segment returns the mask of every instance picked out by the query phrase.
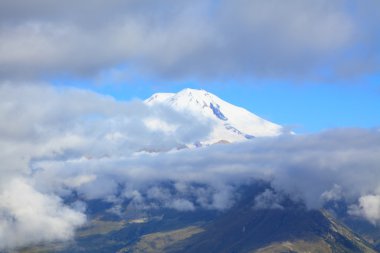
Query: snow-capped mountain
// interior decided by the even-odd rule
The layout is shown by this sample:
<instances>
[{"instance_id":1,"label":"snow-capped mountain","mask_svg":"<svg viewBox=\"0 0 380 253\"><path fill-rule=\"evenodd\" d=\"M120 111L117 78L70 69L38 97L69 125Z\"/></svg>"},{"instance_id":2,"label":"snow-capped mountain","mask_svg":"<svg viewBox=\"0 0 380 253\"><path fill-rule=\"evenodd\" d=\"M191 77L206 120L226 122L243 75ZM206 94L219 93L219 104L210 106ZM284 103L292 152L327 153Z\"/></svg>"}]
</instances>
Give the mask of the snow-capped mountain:
<instances>
[{"instance_id":1,"label":"snow-capped mountain","mask_svg":"<svg viewBox=\"0 0 380 253\"><path fill-rule=\"evenodd\" d=\"M151 106L159 104L168 106L182 113L190 113L197 116L212 122L213 128L209 136L205 139L199 142L203 144L212 144L220 142L239 142L258 137L268 137L280 135L283 131L283 127L261 118L243 108L231 104L204 90L191 89L187 88L177 93L157 93L145 100L146 104Z\"/></svg>"}]
</instances>

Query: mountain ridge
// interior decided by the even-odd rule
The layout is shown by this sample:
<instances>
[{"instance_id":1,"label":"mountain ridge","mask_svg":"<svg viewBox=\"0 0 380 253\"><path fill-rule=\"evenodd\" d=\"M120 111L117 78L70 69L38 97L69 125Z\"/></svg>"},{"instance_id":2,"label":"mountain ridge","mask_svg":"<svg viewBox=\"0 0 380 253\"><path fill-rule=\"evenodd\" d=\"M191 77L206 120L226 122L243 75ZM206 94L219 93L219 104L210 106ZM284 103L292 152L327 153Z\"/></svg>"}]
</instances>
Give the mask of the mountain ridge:
<instances>
[{"instance_id":1,"label":"mountain ridge","mask_svg":"<svg viewBox=\"0 0 380 253\"><path fill-rule=\"evenodd\" d=\"M167 252L174 253L188 253L203 252L228 253L232 252L251 253L300 253L304 252L327 253L374 253L378 252L374 247L363 238L342 223L325 209L316 210L306 208L302 202L295 202L290 199L284 199L282 204L284 208L269 208L257 209L253 208L255 200L255 196L261 191L260 187L265 187L265 185L248 186L246 191L241 198L239 202L227 212L214 220L203 226L203 231L168 248Z\"/></svg>"}]
</instances>

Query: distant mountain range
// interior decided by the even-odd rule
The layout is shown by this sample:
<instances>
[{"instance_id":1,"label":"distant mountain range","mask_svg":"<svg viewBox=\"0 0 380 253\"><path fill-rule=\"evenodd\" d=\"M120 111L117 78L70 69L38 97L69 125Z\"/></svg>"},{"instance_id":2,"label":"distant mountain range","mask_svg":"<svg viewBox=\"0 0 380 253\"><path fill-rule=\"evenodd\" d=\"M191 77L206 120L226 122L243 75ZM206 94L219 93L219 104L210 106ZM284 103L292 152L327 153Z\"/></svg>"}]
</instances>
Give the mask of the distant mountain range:
<instances>
[{"instance_id":1,"label":"distant mountain range","mask_svg":"<svg viewBox=\"0 0 380 253\"><path fill-rule=\"evenodd\" d=\"M250 112L243 108L233 105L206 91L187 88L177 93L156 93L144 101L148 106L161 105L167 106L177 111L194 115L198 120L208 121L212 127L211 133L205 138L198 141L203 145L213 144L222 142L226 143L239 142L251 139L257 137L270 137L282 135L284 127L266 120Z\"/></svg>"}]
</instances>

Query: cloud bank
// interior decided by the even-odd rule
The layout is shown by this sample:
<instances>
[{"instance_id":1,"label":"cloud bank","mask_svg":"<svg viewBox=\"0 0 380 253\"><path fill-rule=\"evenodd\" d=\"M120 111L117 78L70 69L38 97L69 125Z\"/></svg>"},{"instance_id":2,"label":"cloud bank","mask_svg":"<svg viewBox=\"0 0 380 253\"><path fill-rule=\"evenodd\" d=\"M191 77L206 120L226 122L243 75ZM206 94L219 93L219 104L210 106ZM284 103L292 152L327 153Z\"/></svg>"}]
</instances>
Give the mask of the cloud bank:
<instances>
[{"instance_id":1,"label":"cloud bank","mask_svg":"<svg viewBox=\"0 0 380 253\"><path fill-rule=\"evenodd\" d=\"M53 171L47 171L43 168L32 166L40 161L61 161L70 163L70 160L90 160L91 156L97 159L113 156L119 157L128 156L139 150L153 151L158 150L163 151L174 148L207 135L209 128L206 122L193 121L192 116L182 115L160 107L150 108L138 101L129 103L117 102L111 98L82 90L70 89L56 89L42 85L19 84L16 89L10 83L0 84L0 146L2 151L0 155L0 248L12 248L40 242L69 239L74 235L74 230L85 222L85 214L64 204L62 198L73 189L80 188L88 199L103 198L108 192L111 196L115 190L113 182L118 176L111 174L103 179L94 173L86 174L87 168L62 170L62 178ZM150 128L144 120L158 117L172 127L169 132ZM102 188L94 187L90 182L103 186Z\"/></svg>"},{"instance_id":2,"label":"cloud bank","mask_svg":"<svg viewBox=\"0 0 380 253\"><path fill-rule=\"evenodd\" d=\"M228 208L233 198L234 185L247 183L251 179L265 180L270 182L276 191L284 192L296 200L301 199L311 208L321 208L326 201L344 199L350 203L355 203L360 208L365 208L365 196L378 195L379 183L378 158L380 134L374 130L346 129L331 131L315 135L282 137L282 138L256 140L248 143L232 144L225 146L215 146L194 150L185 150L168 153L154 154L136 154L132 156L115 156L97 159L74 159L61 161L51 160L39 161L32 164L37 168L44 168L36 174L41 177L46 173L53 178L68 178L72 175L77 176L78 172L84 171L103 179L99 181L95 179L82 182L86 188L76 187L77 191L88 197L91 186L95 188L100 184L105 184L104 189L116 189L118 184L126 187L127 197L136 193L140 202L142 193L149 199L170 200L177 197L195 198L194 205L219 209ZM174 182L175 194L163 188L157 188L157 183L167 182ZM204 202L197 198L206 197L219 198L223 204L213 206L213 200ZM115 190L106 191L97 196L105 199L113 195L120 194ZM202 189L199 195L191 188L193 183L209 186ZM55 186L65 184L59 181L54 183ZM114 183L113 187L106 186Z\"/></svg>"},{"instance_id":3,"label":"cloud bank","mask_svg":"<svg viewBox=\"0 0 380 253\"><path fill-rule=\"evenodd\" d=\"M89 2L32 0L27 3L22 1L4 0L0 4L0 79L50 78L63 75L89 77L115 69L129 75L138 71L167 79L181 79L185 78L216 79L222 77L254 77L303 79L307 78L318 79L351 78L379 72L379 51L380 39L378 10L380 6L378 0L364 0L359 2L351 0L314 0L310 1L292 0L286 2L277 0L259 0L183 1L112 1L98 0Z\"/></svg>"},{"instance_id":4,"label":"cloud bank","mask_svg":"<svg viewBox=\"0 0 380 253\"><path fill-rule=\"evenodd\" d=\"M380 221L380 167L380 130L339 129L311 135L287 136L265 139L255 139L249 142L225 145L215 145L205 148L176 150L184 144L194 142L208 134L208 122L201 122L194 116L181 114L162 107L147 107L140 101L120 102L106 96L82 90L23 85L12 86L5 84L0 87L0 145L1 149L0 182L0 245L7 249L44 241L70 239L76 229L85 222L86 209L66 205L63 201L74 193L83 201L98 199L113 203L115 209L124 199L132 200L131 204L139 208L171 208L182 211L191 211L199 209L210 209L223 210L232 206L238 198L237 187L258 180L268 181L273 188L256 197L254 208L282 208L281 201L286 197L303 202L310 208L320 208L328 201L344 200L349 206L348 214L365 218L375 224ZM150 128L147 119L161 119L170 127L163 129Z\"/></svg>"}]
</instances>

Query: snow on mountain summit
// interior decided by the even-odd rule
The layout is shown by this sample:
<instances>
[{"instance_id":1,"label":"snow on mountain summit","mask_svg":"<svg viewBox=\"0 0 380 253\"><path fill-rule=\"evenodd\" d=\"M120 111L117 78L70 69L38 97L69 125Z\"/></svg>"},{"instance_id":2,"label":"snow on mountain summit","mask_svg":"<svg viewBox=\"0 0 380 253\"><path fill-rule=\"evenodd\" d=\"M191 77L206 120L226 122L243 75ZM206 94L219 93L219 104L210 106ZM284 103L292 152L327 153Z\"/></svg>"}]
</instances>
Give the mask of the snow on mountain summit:
<instances>
[{"instance_id":1,"label":"snow on mountain summit","mask_svg":"<svg viewBox=\"0 0 380 253\"><path fill-rule=\"evenodd\" d=\"M209 120L213 123L213 129L209 136L204 140L199 140L203 144L211 144L219 142L238 142L257 137L264 137L277 136L281 134L283 130L282 126L273 123L263 119L243 108L233 105L206 91L187 88L177 93L157 93L145 100L146 104L151 106L159 104L171 107L173 109L185 113L190 113L198 117Z\"/></svg>"}]
</instances>

